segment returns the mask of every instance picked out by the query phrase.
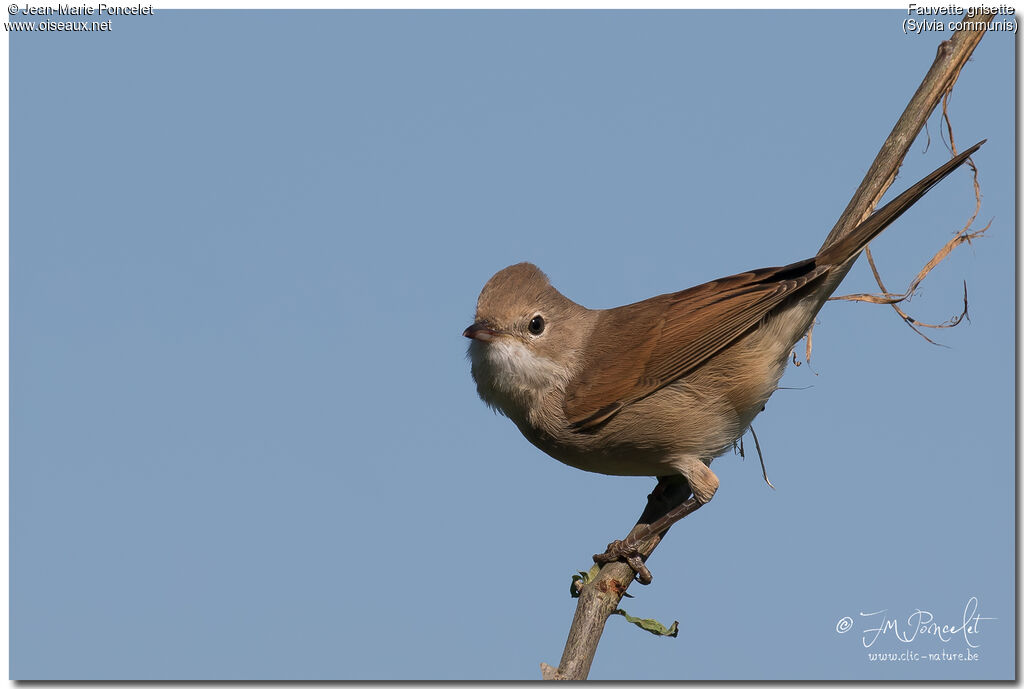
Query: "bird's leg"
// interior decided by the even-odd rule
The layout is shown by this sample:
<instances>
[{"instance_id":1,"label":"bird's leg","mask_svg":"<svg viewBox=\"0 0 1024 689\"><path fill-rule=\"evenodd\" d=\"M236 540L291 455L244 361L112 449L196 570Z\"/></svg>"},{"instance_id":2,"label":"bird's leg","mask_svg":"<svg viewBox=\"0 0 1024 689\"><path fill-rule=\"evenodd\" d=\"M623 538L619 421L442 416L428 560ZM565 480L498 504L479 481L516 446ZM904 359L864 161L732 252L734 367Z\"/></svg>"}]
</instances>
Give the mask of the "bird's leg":
<instances>
[{"instance_id":1,"label":"bird's leg","mask_svg":"<svg viewBox=\"0 0 1024 689\"><path fill-rule=\"evenodd\" d=\"M605 553L594 555L594 561L601 565L624 559L636 573L638 582L645 585L649 584L653 577L644 562L647 556L640 552L641 545L653 535L663 536L668 528L710 500L718 486L718 479L702 462L699 469L693 466L693 477L678 476L659 477L657 486L648 497L648 504L636 526L624 540L616 540L609 544Z\"/></svg>"}]
</instances>

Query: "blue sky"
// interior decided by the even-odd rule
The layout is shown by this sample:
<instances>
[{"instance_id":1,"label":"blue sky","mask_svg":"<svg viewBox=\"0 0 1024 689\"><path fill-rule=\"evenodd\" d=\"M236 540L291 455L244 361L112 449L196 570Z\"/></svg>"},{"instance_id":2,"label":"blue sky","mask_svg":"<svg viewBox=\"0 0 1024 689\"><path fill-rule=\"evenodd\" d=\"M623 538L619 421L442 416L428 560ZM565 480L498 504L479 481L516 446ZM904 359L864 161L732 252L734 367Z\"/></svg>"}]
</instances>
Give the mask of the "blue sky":
<instances>
[{"instance_id":1,"label":"blue sky","mask_svg":"<svg viewBox=\"0 0 1024 689\"><path fill-rule=\"evenodd\" d=\"M632 525L654 480L586 474L545 457L476 398L461 336L486 278L511 262L535 261L564 294L592 308L615 306L755 267L784 264L815 253L949 32L903 35L903 12L324 12L158 11L154 17L116 18L109 34L10 34L11 676L18 679L534 679L541 661L557 664L575 603L567 594L570 576ZM794 367L755 424L775 491L764 485L756 457L723 456L713 466L722 483L713 503L675 527L650 561L654 585L633 587L628 613L681 623L678 639L657 639L611 618L590 676L596 679L1011 678L1014 666L1014 72L1011 34L988 34L960 77L949 109L959 146L989 139L977 156L988 235L939 266L907 308L922 321L942 321L958 312L966 279L972 321L934 335L946 348L917 338L887 307L831 302L819 317L811 366ZM974 210L970 176L958 171L935 189L873 244L889 287L901 289ZM902 624L918 609L958 626L972 597L986 619L970 641L922 635L906 643L887 633L866 649L862 613L882 611ZM937 116L907 157L890 197L947 159ZM976 661L872 662L867 652L962 653L971 649ZM841 293L874 289L865 263L854 268ZM836 622L849 615L857 626L839 635Z\"/></svg>"}]
</instances>

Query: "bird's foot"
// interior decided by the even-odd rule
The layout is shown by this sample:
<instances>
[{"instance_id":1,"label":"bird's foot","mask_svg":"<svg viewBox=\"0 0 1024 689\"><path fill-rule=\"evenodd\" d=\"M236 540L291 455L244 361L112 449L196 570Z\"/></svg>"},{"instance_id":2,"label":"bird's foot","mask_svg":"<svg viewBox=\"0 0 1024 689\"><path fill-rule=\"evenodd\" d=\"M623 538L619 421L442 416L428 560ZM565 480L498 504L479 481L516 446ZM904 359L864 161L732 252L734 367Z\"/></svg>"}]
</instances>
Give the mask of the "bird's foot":
<instances>
[{"instance_id":1,"label":"bird's foot","mask_svg":"<svg viewBox=\"0 0 1024 689\"><path fill-rule=\"evenodd\" d=\"M627 540L616 540L609 544L605 552L593 555L593 560L601 565L620 560L624 560L633 570L639 583L646 585L650 584L653 578L642 557L636 545L631 543Z\"/></svg>"}]
</instances>

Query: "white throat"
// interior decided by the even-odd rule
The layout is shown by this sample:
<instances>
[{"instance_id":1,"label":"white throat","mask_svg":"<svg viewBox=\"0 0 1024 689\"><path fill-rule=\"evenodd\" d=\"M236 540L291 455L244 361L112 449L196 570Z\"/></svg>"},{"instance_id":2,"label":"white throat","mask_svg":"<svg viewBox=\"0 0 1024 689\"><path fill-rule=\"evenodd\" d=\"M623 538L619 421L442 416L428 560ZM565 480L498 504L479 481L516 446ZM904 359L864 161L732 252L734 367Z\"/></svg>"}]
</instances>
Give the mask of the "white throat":
<instances>
[{"instance_id":1,"label":"white throat","mask_svg":"<svg viewBox=\"0 0 1024 689\"><path fill-rule=\"evenodd\" d=\"M530 411L540 406L540 399L554 387L564 388L569 378L569 372L566 367L548 358L538 355L523 343L511 337L500 337L486 343L474 340L469 347L469 354L472 364L472 372L480 396L488 405L515 420L526 420Z\"/></svg>"}]
</instances>

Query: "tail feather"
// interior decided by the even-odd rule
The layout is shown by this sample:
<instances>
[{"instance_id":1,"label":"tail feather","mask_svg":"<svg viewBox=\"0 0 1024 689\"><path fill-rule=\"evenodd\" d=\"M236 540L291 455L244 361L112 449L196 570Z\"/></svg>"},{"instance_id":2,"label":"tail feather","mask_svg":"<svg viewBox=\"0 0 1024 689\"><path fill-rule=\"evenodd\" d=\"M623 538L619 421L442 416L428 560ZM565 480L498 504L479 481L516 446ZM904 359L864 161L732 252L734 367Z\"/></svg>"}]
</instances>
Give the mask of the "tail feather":
<instances>
[{"instance_id":1,"label":"tail feather","mask_svg":"<svg viewBox=\"0 0 1024 689\"><path fill-rule=\"evenodd\" d=\"M836 265L840 265L856 255L872 240L922 197L936 184L962 164L988 140L983 140L953 158L902 193L870 216L845 237L829 247L822 250L816 257L816 261Z\"/></svg>"}]
</instances>

